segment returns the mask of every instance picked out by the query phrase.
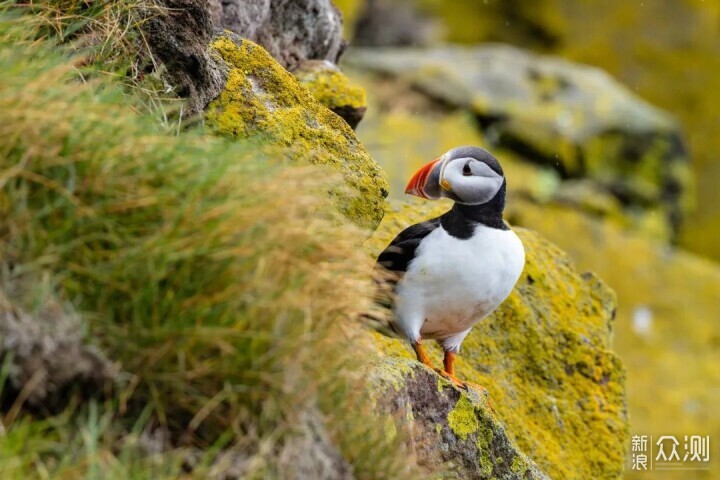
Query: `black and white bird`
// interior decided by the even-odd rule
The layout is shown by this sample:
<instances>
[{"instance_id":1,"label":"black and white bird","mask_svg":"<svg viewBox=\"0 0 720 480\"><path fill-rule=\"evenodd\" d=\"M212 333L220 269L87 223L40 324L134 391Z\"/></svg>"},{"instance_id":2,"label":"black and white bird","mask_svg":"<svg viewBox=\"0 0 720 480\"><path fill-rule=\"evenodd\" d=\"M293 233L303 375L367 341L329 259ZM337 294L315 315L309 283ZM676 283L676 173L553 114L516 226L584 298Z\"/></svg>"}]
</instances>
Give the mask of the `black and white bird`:
<instances>
[{"instance_id":1,"label":"black and white bird","mask_svg":"<svg viewBox=\"0 0 720 480\"><path fill-rule=\"evenodd\" d=\"M393 309L392 329L410 341L419 361L433 368L422 342L425 338L437 340L444 350L444 369L437 371L459 386L466 386L454 375L454 361L461 344L474 325L495 310L511 293L524 268L525 254L522 242L503 220L506 191L506 181L501 167L496 158L482 148L467 146L453 149L421 168L411 179L405 193L428 199L448 198L454 201L453 208L441 216L409 227L400 233L378 257L377 265L389 271L385 283L392 291L385 302Z\"/></svg>"}]
</instances>

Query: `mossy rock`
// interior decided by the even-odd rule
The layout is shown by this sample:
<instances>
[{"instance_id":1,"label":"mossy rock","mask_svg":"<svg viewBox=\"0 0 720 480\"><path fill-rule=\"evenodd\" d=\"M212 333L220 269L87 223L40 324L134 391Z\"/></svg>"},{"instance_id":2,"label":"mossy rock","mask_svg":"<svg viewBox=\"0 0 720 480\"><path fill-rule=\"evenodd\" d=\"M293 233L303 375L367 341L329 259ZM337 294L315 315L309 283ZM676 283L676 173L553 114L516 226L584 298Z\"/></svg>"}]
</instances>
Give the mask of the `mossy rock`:
<instances>
[{"instance_id":1,"label":"mossy rock","mask_svg":"<svg viewBox=\"0 0 720 480\"><path fill-rule=\"evenodd\" d=\"M226 31L212 41L211 48L216 59L227 66L227 83L218 97L208 107L205 115L207 127L216 133L233 138L254 139L260 147L280 151L290 161L305 161L315 164L326 165L342 173L349 188L341 191L333 190L332 194L338 197L338 205L346 216L364 228L374 229L382 218L388 186L384 172L371 158L346 122L318 102L308 90L280 65L261 46Z\"/></svg>"},{"instance_id":2,"label":"mossy rock","mask_svg":"<svg viewBox=\"0 0 720 480\"><path fill-rule=\"evenodd\" d=\"M540 205L519 196L508 200L507 218L515 224L534 229L567 251L581 268L596 271L618 294L618 307L613 347L622 357L628 372L628 402L633 434L658 436L675 434L680 438L693 432L720 438L720 411L717 407L717 390L708 386L720 384L720 325L718 313L718 299L720 295L720 264L679 249L673 249L628 232L609 220L586 215L573 208L561 205ZM674 478L720 478L720 466L711 463L709 472L683 472ZM647 476L642 472L628 471L627 478L641 479Z\"/></svg>"},{"instance_id":3,"label":"mossy rock","mask_svg":"<svg viewBox=\"0 0 720 480\"><path fill-rule=\"evenodd\" d=\"M498 417L493 412L484 393L479 389L461 390L425 366L407 358L385 357L376 362L370 381L373 388L378 394L378 404L385 410L393 413L400 421L400 428L406 428L415 446L421 465L432 471L441 472L444 478L483 479L488 478L537 480L549 478L537 465L524 454L510 438Z\"/></svg>"},{"instance_id":4,"label":"mossy rock","mask_svg":"<svg viewBox=\"0 0 720 480\"><path fill-rule=\"evenodd\" d=\"M505 148L533 162L553 168L564 178L589 178L630 208L662 211L671 229L676 229L681 219L687 215L693 190L693 182L685 144L679 125L670 115L645 102L601 70L551 57L543 57L509 46L494 45L470 48L458 47L442 47L427 49L357 49L349 53L344 62L352 67L391 76L450 106L472 112L479 120L486 142L494 149Z\"/></svg>"},{"instance_id":5,"label":"mossy rock","mask_svg":"<svg viewBox=\"0 0 720 480\"><path fill-rule=\"evenodd\" d=\"M336 63L346 47L343 37L343 16L331 0L295 0L290 2L263 0L199 0L207 5L207 9L216 28L226 29L240 36L263 46L281 65L289 70L293 70L302 62L309 59L323 59Z\"/></svg>"},{"instance_id":6,"label":"mossy rock","mask_svg":"<svg viewBox=\"0 0 720 480\"><path fill-rule=\"evenodd\" d=\"M354 130L363 117L367 109L367 102L365 90L361 87L352 83L340 70L337 66L328 61L311 60L302 63L293 73L300 82L307 87L316 99L323 105L344 119Z\"/></svg>"},{"instance_id":7,"label":"mossy rock","mask_svg":"<svg viewBox=\"0 0 720 480\"><path fill-rule=\"evenodd\" d=\"M457 367L458 377L486 387L499 422L507 433L507 437L551 478L618 478L622 474L629 431L625 395L625 368L610 346L616 306L615 293L592 273L579 274L565 253L532 231L516 229L525 247L527 258L525 269L513 293L495 313L475 326L463 344ZM376 254L403 228L442 213L449 204L394 205L367 247ZM503 469L490 447L479 448L481 460L473 478L491 478ZM378 348L387 355L414 358L405 342L377 335ZM455 428L455 434L461 438L468 435L466 426ZM482 416L477 416L477 429L486 424ZM432 356L439 361L442 353L437 349ZM474 430L475 421L471 421L470 430ZM447 428L453 432L449 418Z\"/></svg>"}]
</instances>

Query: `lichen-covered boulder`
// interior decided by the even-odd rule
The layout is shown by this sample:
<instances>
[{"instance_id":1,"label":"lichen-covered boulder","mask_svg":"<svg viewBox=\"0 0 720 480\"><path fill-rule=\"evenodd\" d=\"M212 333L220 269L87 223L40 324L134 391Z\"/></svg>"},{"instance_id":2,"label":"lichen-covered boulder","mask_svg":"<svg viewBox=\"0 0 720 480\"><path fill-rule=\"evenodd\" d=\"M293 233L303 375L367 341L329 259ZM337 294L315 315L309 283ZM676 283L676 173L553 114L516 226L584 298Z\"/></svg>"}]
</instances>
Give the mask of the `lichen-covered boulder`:
<instances>
[{"instance_id":1,"label":"lichen-covered boulder","mask_svg":"<svg viewBox=\"0 0 720 480\"><path fill-rule=\"evenodd\" d=\"M717 408L717 391L707 385L720 385L720 347L720 326L717 300L720 296L720 264L678 249L672 249L637 235L630 234L611 221L585 214L567 205L540 204L518 197L508 200L507 218L515 224L534 229L566 251L581 268L595 271L617 292L618 306L613 347L622 357L628 372L628 402L633 434L673 432L698 432L720 437L720 412ZM630 478L644 478L643 472L627 472ZM718 466L711 466L710 478L718 477Z\"/></svg>"},{"instance_id":2,"label":"lichen-covered boulder","mask_svg":"<svg viewBox=\"0 0 720 480\"><path fill-rule=\"evenodd\" d=\"M367 102L365 90L361 87L352 83L340 70L337 66L328 61L309 60L302 63L293 73L296 77L313 95L319 102L344 119L354 130L367 111Z\"/></svg>"},{"instance_id":3,"label":"lichen-covered boulder","mask_svg":"<svg viewBox=\"0 0 720 480\"><path fill-rule=\"evenodd\" d=\"M513 47L496 45L470 48L448 47L429 49L362 49L353 51L345 60L352 66L401 78L432 97L452 106L472 111L480 121L486 141L493 146L509 148L534 162L554 167L565 178L590 178L630 208L639 210L661 208L672 228L676 228L689 207L692 184L687 152L678 124L672 117L644 102L601 70L549 57L541 57Z\"/></svg>"},{"instance_id":4,"label":"lichen-covered boulder","mask_svg":"<svg viewBox=\"0 0 720 480\"><path fill-rule=\"evenodd\" d=\"M227 84L221 93L206 109L206 124L211 130L228 137L260 139L263 147L280 147L279 151L289 159L295 161L300 160L331 167L342 173L349 188L345 191L332 191L337 195L340 209L352 220L362 227L374 229L384 215L384 200L389 190L384 172L371 158L346 122L318 102L307 89L279 64L259 45L226 32L215 39L211 44L214 56L227 67Z\"/></svg>"},{"instance_id":5,"label":"lichen-covered boulder","mask_svg":"<svg viewBox=\"0 0 720 480\"><path fill-rule=\"evenodd\" d=\"M628 430L625 390L625 370L618 356L610 349L613 319L615 314L615 294L597 277L591 273L579 274L566 254L533 232L517 228L526 250L527 259L525 269L513 293L497 311L474 327L463 344L457 367L458 377L484 386L510 444L514 444L551 478L617 478L622 475ZM476 434L478 462L472 478L492 478L499 473L513 479L503 465L508 459L496 453L494 435L479 430L489 426L486 409L474 406L464 410L465 426L453 430L453 418L440 423L439 431L461 437L471 431ZM385 246L398 232L409 225L442 213L449 205L416 205L395 206L369 243L374 254ZM377 335L378 348L386 355L414 358L405 342ZM410 381L411 376L398 379L396 392L404 392L403 381ZM457 457L454 464L467 468L473 463ZM443 389L439 387L437 402L444 402ZM439 361L442 353L436 349L431 356ZM475 404L471 397L461 394L464 402ZM474 412L476 421L468 420L468 411ZM443 442L437 442L434 448L443 449ZM413 408L414 419L420 414Z\"/></svg>"},{"instance_id":6,"label":"lichen-covered boulder","mask_svg":"<svg viewBox=\"0 0 720 480\"><path fill-rule=\"evenodd\" d=\"M232 31L240 36L251 40L261 45L282 65L291 71L303 61L310 59L327 60L336 63L346 47L342 37L342 16L330 0L210 0L209 5L215 26Z\"/></svg>"}]
</instances>

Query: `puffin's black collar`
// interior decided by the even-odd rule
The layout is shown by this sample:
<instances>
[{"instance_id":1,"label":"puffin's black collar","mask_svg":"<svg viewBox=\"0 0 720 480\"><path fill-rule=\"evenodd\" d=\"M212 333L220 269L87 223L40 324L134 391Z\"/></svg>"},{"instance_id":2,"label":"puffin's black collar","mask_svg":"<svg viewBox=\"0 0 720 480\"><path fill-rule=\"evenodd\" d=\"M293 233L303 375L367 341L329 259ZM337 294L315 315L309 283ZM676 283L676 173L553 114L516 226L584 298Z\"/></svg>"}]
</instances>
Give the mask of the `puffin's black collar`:
<instances>
[{"instance_id":1,"label":"puffin's black collar","mask_svg":"<svg viewBox=\"0 0 720 480\"><path fill-rule=\"evenodd\" d=\"M492 228L503 230L510 230L502 217L505 203L506 186L504 182L502 186L493 199L484 204L478 205L466 205L458 203L454 204L453 208L441 217L441 226L451 235L460 239L468 239L472 237L475 227L479 224Z\"/></svg>"}]
</instances>

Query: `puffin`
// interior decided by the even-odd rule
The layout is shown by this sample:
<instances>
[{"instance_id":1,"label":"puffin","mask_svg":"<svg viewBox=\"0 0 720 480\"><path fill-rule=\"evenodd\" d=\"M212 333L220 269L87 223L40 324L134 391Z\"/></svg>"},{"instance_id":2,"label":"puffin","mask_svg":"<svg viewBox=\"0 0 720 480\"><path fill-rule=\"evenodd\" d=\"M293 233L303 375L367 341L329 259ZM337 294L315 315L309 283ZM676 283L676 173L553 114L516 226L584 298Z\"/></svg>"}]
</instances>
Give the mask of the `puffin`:
<instances>
[{"instance_id":1,"label":"puffin","mask_svg":"<svg viewBox=\"0 0 720 480\"><path fill-rule=\"evenodd\" d=\"M383 272L375 279L385 286L385 295L381 294L377 302L392 310L390 326L395 333L409 340L419 362L433 369L459 387L467 389L467 384L455 376L454 363L463 341L474 326L500 306L512 291L524 268L525 254L522 242L503 220L506 192L506 180L499 161L485 149L473 146L461 146L453 149L419 169L409 181L404 193L430 200L448 198L454 202L452 208L441 216L411 226L402 231L378 256L375 268ZM436 340L444 350L443 369L435 369L423 344L426 339Z\"/></svg>"}]
</instances>

